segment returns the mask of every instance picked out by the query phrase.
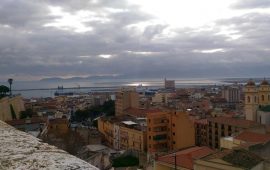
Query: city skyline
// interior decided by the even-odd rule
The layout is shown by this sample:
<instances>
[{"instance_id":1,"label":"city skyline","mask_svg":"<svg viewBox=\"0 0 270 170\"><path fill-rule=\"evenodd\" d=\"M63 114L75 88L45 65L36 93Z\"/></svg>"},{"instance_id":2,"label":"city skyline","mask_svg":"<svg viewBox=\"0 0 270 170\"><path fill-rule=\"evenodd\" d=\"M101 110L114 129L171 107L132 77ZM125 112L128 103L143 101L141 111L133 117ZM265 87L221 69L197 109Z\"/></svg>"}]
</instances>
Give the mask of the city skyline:
<instances>
[{"instance_id":1,"label":"city skyline","mask_svg":"<svg viewBox=\"0 0 270 170\"><path fill-rule=\"evenodd\" d=\"M119 76L143 78L164 77L248 77L268 77L269 59L269 40L270 0L230 0L222 1L206 0L202 2L194 1L157 1L150 0L146 2L142 0L136 1L124 0L111 1L107 0L51 1L53 0L43 1L5 0L0 2L0 36L1 40L0 47L0 81L6 81L9 77L18 80L35 80L52 77L59 77L66 78L76 76L80 77L95 76Z\"/></svg>"}]
</instances>

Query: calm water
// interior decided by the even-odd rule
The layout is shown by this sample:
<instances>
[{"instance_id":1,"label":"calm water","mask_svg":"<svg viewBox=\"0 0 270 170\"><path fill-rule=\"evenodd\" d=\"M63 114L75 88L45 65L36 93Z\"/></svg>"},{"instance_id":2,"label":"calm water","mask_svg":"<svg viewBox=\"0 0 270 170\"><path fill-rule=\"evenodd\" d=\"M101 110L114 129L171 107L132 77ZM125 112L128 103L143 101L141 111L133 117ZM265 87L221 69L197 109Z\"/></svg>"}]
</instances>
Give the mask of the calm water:
<instances>
[{"instance_id":1,"label":"calm water","mask_svg":"<svg viewBox=\"0 0 270 170\"><path fill-rule=\"evenodd\" d=\"M59 85L65 88L73 88L71 89L65 89L66 91L79 92L88 92L99 89L108 87L113 88L124 86L136 86L141 85L151 87L164 87L164 79L149 79L145 80L133 79L122 79L120 80L111 80L77 81L36 81L18 82L14 81L12 88L16 94L20 93L24 97L28 98L35 97L54 97L54 93ZM190 87L206 85L215 85L227 84L221 80L213 79L175 79L176 87ZM6 82L0 83L1 84L8 85ZM32 89L27 91L26 89Z\"/></svg>"}]
</instances>

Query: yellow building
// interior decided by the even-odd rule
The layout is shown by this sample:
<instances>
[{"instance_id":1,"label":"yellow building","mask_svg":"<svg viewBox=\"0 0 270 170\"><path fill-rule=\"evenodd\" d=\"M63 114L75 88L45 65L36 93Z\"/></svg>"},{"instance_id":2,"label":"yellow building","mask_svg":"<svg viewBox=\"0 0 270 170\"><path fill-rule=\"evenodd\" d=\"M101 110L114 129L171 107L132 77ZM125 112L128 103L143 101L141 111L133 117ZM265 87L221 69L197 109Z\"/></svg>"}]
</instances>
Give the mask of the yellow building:
<instances>
[{"instance_id":1,"label":"yellow building","mask_svg":"<svg viewBox=\"0 0 270 170\"><path fill-rule=\"evenodd\" d=\"M117 150L132 150L140 152L142 152L146 151L146 133L145 128L134 121L132 119L130 116L123 116L121 117L116 117L110 118L102 117L98 119L98 130L103 134L108 145L112 147Z\"/></svg>"},{"instance_id":2,"label":"yellow building","mask_svg":"<svg viewBox=\"0 0 270 170\"><path fill-rule=\"evenodd\" d=\"M47 121L48 133L52 132L56 132L59 133L64 134L68 132L68 119L64 118L56 118L54 119L48 119Z\"/></svg>"},{"instance_id":3,"label":"yellow building","mask_svg":"<svg viewBox=\"0 0 270 170\"><path fill-rule=\"evenodd\" d=\"M101 118L99 118L98 121L98 130L104 135L107 145L109 145L111 147L113 146L114 140L114 124L111 122L105 119Z\"/></svg>"},{"instance_id":4,"label":"yellow building","mask_svg":"<svg viewBox=\"0 0 270 170\"><path fill-rule=\"evenodd\" d=\"M12 107L14 111L16 116L16 119L19 119L20 115L20 112L25 110L24 103L24 102L21 96L16 96L12 97L5 97L1 99L0 100L0 120L7 121L9 121L13 119L12 114L12 109L11 109Z\"/></svg>"},{"instance_id":5,"label":"yellow building","mask_svg":"<svg viewBox=\"0 0 270 170\"><path fill-rule=\"evenodd\" d=\"M255 121L259 121L257 116L257 112L259 108L265 106L270 105L270 87L268 81L264 80L261 82L259 87L257 87L254 81L250 80L246 85L244 90L245 96L245 111L246 119L249 120Z\"/></svg>"},{"instance_id":6,"label":"yellow building","mask_svg":"<svg viewBox=\"0 0 270 170\"><path fill-rule=\"evenodd\" d=\"M145 132L135 128L125 127L124 125L120 125L120 149L128 150L129 149L137 151L142 152L146 151L146 134Z\"/></svg>"},{"instance_id":7,"label":"yellow building","mask_svg":"<svg viewBox=\"0 0 270 170\"><path fill-rule=\"evenodd\" d=\"M138 93L137 93L135 88L123 88L118 92L116 93L115 108L115 114L116 116L123 115L125 110L129 108L139 108L139 97Z\"/></svg>"},{"instance_id":8,"label":"yellow building","mask_svg":"<svg viewBox=\"0 0 270 170\"><path fill-rule=\"evenodd\" d=\"M161 93L156 93L155 96L152 97L152 103L155 104L166 104L168 103L168 99L173 95L173 93L167 92L159 92Z\"/></svg>"},{"instance_id":9,"label":"yellow building","mask_svg":"<svg viewBox=\"0 0 270 170\"><path fill-rule=\"evenodd\" d=\"M166 152L172 150L187 148L195 145L195 131L193 122L189 118L188 114L184 112L178 112L170 111L166 112L155 112L147 114L147 144L148 152L151 153L162 152Z\"/></svg>"}]
</instances>

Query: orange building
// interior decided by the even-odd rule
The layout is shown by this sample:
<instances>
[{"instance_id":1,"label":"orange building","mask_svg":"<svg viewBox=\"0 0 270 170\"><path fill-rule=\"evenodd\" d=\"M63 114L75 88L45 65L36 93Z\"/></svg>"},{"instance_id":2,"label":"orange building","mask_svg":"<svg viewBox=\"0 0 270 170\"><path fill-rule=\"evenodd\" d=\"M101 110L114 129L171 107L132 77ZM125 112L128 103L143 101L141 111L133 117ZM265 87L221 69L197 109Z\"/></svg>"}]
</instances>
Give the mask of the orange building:
<instances>
[{"instance_id":1,"label":"orange building","mask_svg":"<svg viewBox=\"0 0 270 170\"><path fill-rule=\"evenodd\" d=\"M129 108L139 108L139 96L135 89L131 88L123 88L118 92L116 93L115 108L115 115L117 116L125 114L124 110L128 109Z\"/></svg>"},{"instance_id":2,"label":"orange building","mask_svg":"<svg viewBox=\"0 0 270 170\"><path fill-rule=\"evenodd\" d=\"M147 113L147 147L149 153L166 152L172 150L181 149L195 145L195 134L194 125L190 119L187 113L181 112L171 112L173 111L166 112L161 112Z\"/></svg>"}]
</instances>

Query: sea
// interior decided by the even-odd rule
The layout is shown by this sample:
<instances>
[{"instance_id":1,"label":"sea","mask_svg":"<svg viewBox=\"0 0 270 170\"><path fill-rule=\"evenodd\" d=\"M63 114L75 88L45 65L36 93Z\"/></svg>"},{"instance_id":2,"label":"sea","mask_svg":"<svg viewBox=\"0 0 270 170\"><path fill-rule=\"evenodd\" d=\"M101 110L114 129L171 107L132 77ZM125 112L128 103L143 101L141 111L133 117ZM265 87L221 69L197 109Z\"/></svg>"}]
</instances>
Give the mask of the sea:
<instances>
[{"instance_id":1,"label":"sea","mask_svg":"<svg viewBox=\"0 0 270 170\"><path fill-rule=\"evenodd\" d=\"M164 79L108 79L106 80L72 80L66 80L44 81L46 80L40 81L18 81L14 80L12 86L13 94L21 94L25 98L53 97L55 92L59 91L58 87L63 87L64 92L84 93L93 92L112 91L124 86L137 86L151 88L160 88L164 87ZM215 85L219 85L232 84L235 79L215 79L195 78L190 79L174 79L177 88L193 87ZM1 84L9 86L7 82L0 82L0 86Z\"/></svg>"}]
</instances>

